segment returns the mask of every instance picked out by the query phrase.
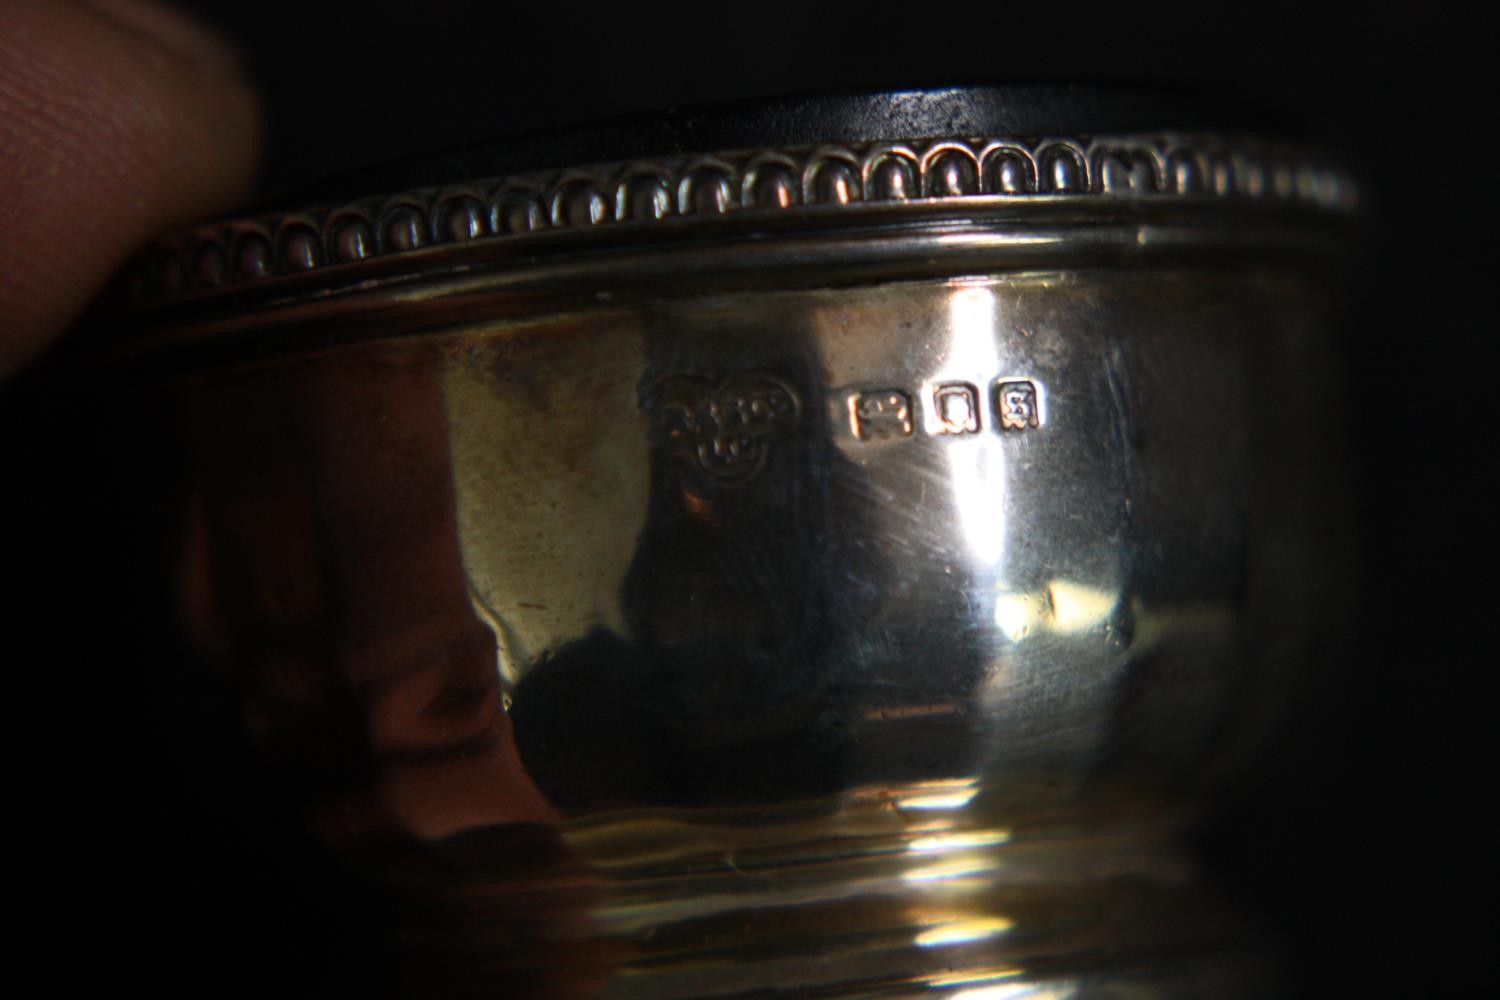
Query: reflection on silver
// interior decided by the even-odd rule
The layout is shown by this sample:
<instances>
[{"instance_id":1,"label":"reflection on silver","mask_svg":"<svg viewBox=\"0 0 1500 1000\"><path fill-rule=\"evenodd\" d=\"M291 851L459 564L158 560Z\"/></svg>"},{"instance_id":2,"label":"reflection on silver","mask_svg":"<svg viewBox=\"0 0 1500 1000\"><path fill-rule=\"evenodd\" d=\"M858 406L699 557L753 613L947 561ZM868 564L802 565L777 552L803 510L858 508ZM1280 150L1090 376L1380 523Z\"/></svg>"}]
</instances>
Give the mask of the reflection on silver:
<instances>
[{"instance_id":1,"label":"reflection on silver","mask_svg":"<svg viewBox=\"0 0 1500 1000\"><path fill-rule=\"evenodd\" d=\"M1085 632L1103 625L1115 610L1119 599L1117 594L1086 585L1065 580L1050 580L1042 591L1027 593L1002 593L996 598L994 622L1011 641L1017 643L1031 636L1033 632L1068 635Z\"/></svg>"},{"instance_id":2,"label":"reflection on silver","mask_svg":"<svg viewBox=\"0 0 1500 1000\"><path fill-rule=\"evenodd\" d=\"M980 433L980 388L1003 367L997 346L997 301L992 289L982 284L956 283L949 296L949 336L946 355L939 368L939 379L972 389L975 404L973 437L948 442L946 453L949 466L948 478L969 558L978 567L993 567L999 563L1004 551L1006 461L999 439L992 433Z\"/></svg>"},{"instance_id":3,"label":"reflection on silver","mask_svg":"<svg viewBox=\"0 0 1500 1000\"><path fill-rule=\"evenodd\" d=\"M912 883L947 882L991 873L997 869L999 862L991 858L974 856L958 857L932 862L910 869L901 876L904 882Z\"/></svg>"},{"instance_id":4,"label":"reflection on silver","mask_svg":"<svg viewBox=\"0 0 1500 1000\"><path fill-rule=\"evenodd\" d=\"M890 798L893 808L900 810L952 810L961 809L969 804L979 792L978 778L927 781L891 794Z\"/></svg>"},{"instance_id":5,"label":"reflection on silver","mask_svg":"<svg viewBox=\"0 0 1500 1000\"><path fill-rule=\"evenodd\" d=\"M980 847L988 847L1006 843L1012 838L1010 832L1005 830L990 830L971 833L938 834L916 838L909 843L908 850L914 853L920 853Z\"/></svg>"},{"instance_id":6,"label":"reflection on silver","mask_svg":"<svg viewBox=\"0 0 1500 1000\"><path fill-rule=\"evenodd\" d=\"M963 989L950 995L950 1000L1069 1000L1077 995L1077 990L1071 986L1030 985L1017 983Z\"/></svg>"},{"instance_id":7,"label":"reflection on silver","mask_svg":"<svg viewBox=\"0 0 1500 1000\"><path fill-rule=\"evenodd\" d=\"M1010 930L1014 925L1013 921L1000 917L985 917L944 922L918 933L914 939L917 946L930 948L973 943L996 937Z\"/></svg>"}]
</instances>

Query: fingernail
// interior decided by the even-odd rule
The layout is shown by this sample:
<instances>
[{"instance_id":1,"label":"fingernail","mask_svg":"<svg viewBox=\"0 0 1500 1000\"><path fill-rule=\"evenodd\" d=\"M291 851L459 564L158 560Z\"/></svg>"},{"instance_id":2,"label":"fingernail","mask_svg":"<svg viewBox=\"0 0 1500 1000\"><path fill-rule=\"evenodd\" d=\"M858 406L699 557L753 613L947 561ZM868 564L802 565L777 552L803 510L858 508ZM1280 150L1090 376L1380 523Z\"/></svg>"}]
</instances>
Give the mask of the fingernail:
<instances>
[{"instance_id":1,"label":"fingernail","mask_svg":"<svg viewBox=\"0 0 1500 1000\"><path fill-rule=\"evenodd\" d=\"M178 57L202 67L241 76L241 58L235 48L215 32L186 14L151 0L84 0L86 5L122 27L154 42Z\"/></svg>"}]
</instances>

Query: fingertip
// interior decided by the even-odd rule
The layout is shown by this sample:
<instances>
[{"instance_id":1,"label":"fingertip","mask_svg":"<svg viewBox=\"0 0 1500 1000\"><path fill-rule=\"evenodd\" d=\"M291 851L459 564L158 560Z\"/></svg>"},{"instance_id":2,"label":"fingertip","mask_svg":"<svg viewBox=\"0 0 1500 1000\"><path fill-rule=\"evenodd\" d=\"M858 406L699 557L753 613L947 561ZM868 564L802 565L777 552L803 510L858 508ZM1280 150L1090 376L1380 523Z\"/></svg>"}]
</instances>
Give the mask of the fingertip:
<instances>
[{"instance_id":1,"label":"fingertip","mask_svg":"<svg viewBox=\"0 0 1500 1000\"><path fill-rule=\"evenodd\" d=\"M261 132L259 103L227 47L188 21L136 0L106 0L101 4L50 0L0 0L0 253L0 378L11 373L64 331L134 250L160 230L227 208L248 191L254 177Z\"/></svg>"}]
</instances>

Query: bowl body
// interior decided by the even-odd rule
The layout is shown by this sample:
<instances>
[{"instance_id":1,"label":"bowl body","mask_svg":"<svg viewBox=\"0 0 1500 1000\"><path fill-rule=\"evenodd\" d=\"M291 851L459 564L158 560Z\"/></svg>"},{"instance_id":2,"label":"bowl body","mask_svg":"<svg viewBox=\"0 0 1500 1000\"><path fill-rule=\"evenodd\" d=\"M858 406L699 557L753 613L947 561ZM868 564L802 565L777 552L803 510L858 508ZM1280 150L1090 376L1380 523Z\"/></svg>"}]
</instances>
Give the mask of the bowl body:
<instances>
[{"instance_id":1,"label":"bowl body","mask_svg":"<svg viewBox=\"0 0 1500 1000\"><path fill-rule=\"evenodd\" d=\"M184 460L182 618L196 648L239 692L249 730L298 790L312 828L409 905L413 981L617 995L738 995L777 988L850 992L1054 990L1055 995L1197 995L1259 989L1171 845L1218 782L1264 742L1336 627L1348 567L1341 557L1336 393L1327 337L1336 317L1346 181L1292 161L1212 140L1159 136L1068 142L959 139L744 153L566 171L205 229L168 254L191 278L175 300L138 307L137 358L167 359Z\"/></svg>"}]
</instances>

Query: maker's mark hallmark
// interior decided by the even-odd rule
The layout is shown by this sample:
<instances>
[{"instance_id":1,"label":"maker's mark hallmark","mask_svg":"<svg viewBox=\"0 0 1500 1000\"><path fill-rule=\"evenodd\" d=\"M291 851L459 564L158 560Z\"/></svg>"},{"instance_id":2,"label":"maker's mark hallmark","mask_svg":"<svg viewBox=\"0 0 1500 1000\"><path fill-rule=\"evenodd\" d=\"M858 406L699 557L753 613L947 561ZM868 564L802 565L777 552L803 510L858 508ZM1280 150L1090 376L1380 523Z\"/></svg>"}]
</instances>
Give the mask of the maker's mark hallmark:
<instances>
[{"instance_id":1,"label":"maker's mark hallmark","mask_svg":"<svg viewBox=\"0 0 1500 1000\"><path fill-rule=\"evenodd\" d=\"M676 458L721 483L734 484L750 481L763 469L775 440L792 432L801 420L802 404L796 391L783 380L766 372L748 372L715 383L695 376L677 375L664 378L656 385L657 419L668 450Z\"/></svg>"}]
</instances>

